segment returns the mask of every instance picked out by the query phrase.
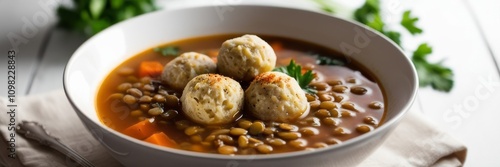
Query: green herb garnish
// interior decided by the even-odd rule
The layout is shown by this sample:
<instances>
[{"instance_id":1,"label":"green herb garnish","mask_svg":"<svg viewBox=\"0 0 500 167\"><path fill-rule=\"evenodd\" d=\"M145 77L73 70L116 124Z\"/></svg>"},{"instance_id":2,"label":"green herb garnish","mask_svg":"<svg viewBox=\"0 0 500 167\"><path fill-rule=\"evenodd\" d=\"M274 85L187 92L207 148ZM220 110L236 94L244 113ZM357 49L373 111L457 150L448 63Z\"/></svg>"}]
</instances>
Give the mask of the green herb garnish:
<instances>
[{"instance_id":1,"label":"green herb garnish","mask_svg":"<svg viewBox=\"0 0 500 167\"><path fill-rule=\"evenodd\" d=\"M421 87L431 86L434 90L449 92L452 88L454 84L453 77L453 73L451 69L443 65L442 62L434 63L430 63L427 59L428 55L432 53L432 48L427 44L423 42L413 53L412 60L418 73L420 86ZM355 10L353 14L354 19L380 32L386 36L401 47L401 32L389 29L386 25L382 18L380 0L366 0L363 5ZM399 24L411 34L414 35L420 34L424 31L415 25L419 19L418 17L411 16L411 11L409 10L402 13L402 19ZM331 10L324 10L325 9L324 5L329 5L329 3L323 2L320 3L316 0L313 1L317 2L325 12L331 13Z\"/></svg>"},{"instance_id":2,"label":"green herb garnish","mask_svg":"<svg viewBox=\"0 0 500 167\"><path fill-rule=\"evenodd\" d=\"M319 65L326 65L341 66L345 65L345 62L341 60L338 59L325 56L315 55L312 56L316 58L316 64Z\"/></svg>"},{"instance_id":3,"label":"green herb garnish","mask_svg":"<svg viewBox=\"0 0 500 167\"><path fill-rule=\"evenodd\" d=\"M163 55L164 56L178 56L179 54L179 50L181 50L177 47L173 46L167 46L165 47L157 47L153 49L154 51L159 53Z\"/></svg>"},{"instance_id":4,"label":"green herb garnish","mask_svg":"<svg viewBox=\"0 0 500 167\"><path fill-rule=\"evenodd\" d=\"M73 0L74 4L72 8L61 6L57 9L57 13L59 20L59 26L71 30L81 32L89 36L91 36L116 23L138 15L153 11L157 9L152 0Z\"/></svg>"},{"instance_id":5,"label":"green herb garnish","mask_svg":"<svg viewBox=\"0 0 500 167\"><path fill-rule=\"evenodd\" d=\"M414 25L419 19L415 17L412 17L410 16L411 12L412 11L408 10L403 13L403 15L402 19L400 23L400 24L407 29L410 33L414 35L417 34L421 33L424 31L421 29Z\"/></svg>"},{"instance_id":6,"label":"green herb garnish","mask_svg":"<svg viewBox=\"0 0 500 167\"><path fill-rule=\"evenodd\" d=\"M401 45L401 38L400 40L401 35L398 31L388 30L385 23L382 19L381 13L380 10L380 1L378 0L366 0L364 4L359 8L355 10L354 15L355 20L356 20L380 32L389 38L396 43L396 44Z\"/></svg>"},{"instance_id":7,"label":"green herb garnish","mask_svg":"<svg viewBox=\"0 0 500 167\"><path fill-rule=\"evenodd\" d=\"M426 43L422 43L413 53L412 60L418 73L420 86L424 87L430 85L433 89L441 91L449 92L454 84L453 77L453 73L451 69L443 66L441 62L435 63L429 63L426 59L428 55L432 53L432 48Z\"/></svg>"},{"instance_id":8,"label":"green herb garnish","mask_svg":"<svg viewBox=\"0 0 500 167\"><path fill-rule=\"evenodd\" d=\"M364 4L362 6L355 10L354 15L354 19L364 24L366 24L374 20L375 20L375 16L379 15L378 16L380 19L380 4L379 0L366 0Z\"/></svg>"},{"instance_id":9,"label":"green herb garnish","mask_svg":"<svg viewBox=\"0 0 500 167\"><path fill-rule=\"evenodd\" d=\"M275 68L273 71L281 72L286 74L290 76L296 80L299 84L302 89L307 93L314 94L316 94L317 91L313 88L309 86L309 84L314 78L314 76L311 70L306 71L303 75L302 72L302 68L300 65L296 64L294 60L292 59L289 64L290 65Z\"/></svg>"}]
</instances>

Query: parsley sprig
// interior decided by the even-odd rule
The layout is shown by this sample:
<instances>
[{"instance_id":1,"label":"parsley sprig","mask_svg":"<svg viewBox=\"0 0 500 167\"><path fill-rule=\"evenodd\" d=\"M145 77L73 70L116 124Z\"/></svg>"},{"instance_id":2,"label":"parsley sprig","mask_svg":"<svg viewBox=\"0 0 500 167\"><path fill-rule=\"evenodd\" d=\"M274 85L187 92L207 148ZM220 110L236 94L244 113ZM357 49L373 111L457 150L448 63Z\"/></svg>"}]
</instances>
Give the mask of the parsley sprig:
<instances>
[{"instance_id":1,"label":"parsley sprig","mask_svg":"<svg viewBox=\"0 0 500 167\"><path fill-rule=\"evenodd\" d=\"M325 65L340 66L344 66L346 63L344 61L337 58L335 58L319 55L316 54L312 56L315 57L317 66L318 65Z\"/></svg>"},{"instance_id":2,"label":"parsley sprig","mask_svg":"<svg viewBox=\"0 0 500 167\"><path fill-rule=\"evenodd\" d=\"M161 56L177 56L179 55L179 51L180 49L178 47L174 46L168 46L164 47L157 47L152 50L156 52L157 52L161 54L163 55Z\"/></svg>"},{"instance_id":3,"label":"parsley sprig","mask_svg":"<svg viewBox=\"0 0 500 167\"><path fill-rule=\"evenodd\" d=\"M411 60L413 61L419 77L419 82L421 87L431 86L435 90L448 92L452 89L454 84L453 75L453 71L449 68L443 65L442 62L433 63L427 60L432 52L432 47L425 43L421 43L413 53ZM354 11L353 16L355 20L366 25L383 34L401 47L401 32L389 29L386 25L382 18L380 0L366 0L365 3ZM401 22L400 20L400 25L412 35L416 35L420 34L424 31L416 25L419 18L411 15L411 10L403 11ZM330 11L335 11L335 6L330 6L326 7L324 6L330 4L323 2L318 4L322 10L323 9L329 8L329 10L323 10L328 13L333 13Z\"/></svg>"},{"instance_id":4,"label":"parsley sprig","mask_svg":"<svg viewBox=\"0 0 500 167\"><path fill-rule=\"evenodd\" d=\"M290 65L275 68L273 71L281 72L286 74L290 76L296 80L301 88L307 93L314 94L317 92L314 88L310 87L309 84L314 78L314 76L311 70L307 70L303 75L302 72L302 68L300 65L296 64L294 60L292 59L289 64Z\"/></svg>"},{"instance_id":5,"label":"parsley sprig","mask_svg":"<svg viewBox=\"0 0 500 167\"><path fill-rule=\"evenodd\" d=\"M400 23L400 24L408 30L412 35L419 34L423 32L423 30L415 25L415 24L419 19L416 17L412 17L410 16L411 12L412 11L408 10L403 13L403 15L402 19Z\"/></svg>"},{"instance_id":6,"label":"parsley sprig","mask_svg":"<svg viewBox=\"0 0 500 167\"><path fill-rule=\"evenodd\" d=\"M453 81L453 73L450 69L443 66L441 62L435 63L431 63L426 60L427 56L432 53L432 48L425 43L423 43L414 51L412 56L412 60L417 70L418 75L420 80L419 81L420 86L424 87L430 85L433 89L440 90L447 92L449 92L453 86L454 82Z\"/></svg>"}]
</instances>

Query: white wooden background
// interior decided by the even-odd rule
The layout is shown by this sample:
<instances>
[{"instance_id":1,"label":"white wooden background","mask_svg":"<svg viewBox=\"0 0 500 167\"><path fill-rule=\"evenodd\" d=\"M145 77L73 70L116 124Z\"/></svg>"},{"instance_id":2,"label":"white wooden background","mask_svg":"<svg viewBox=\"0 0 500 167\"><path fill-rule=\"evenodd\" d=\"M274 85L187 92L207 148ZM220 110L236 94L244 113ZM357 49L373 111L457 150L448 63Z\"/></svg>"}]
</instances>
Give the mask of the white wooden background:
<instances>
[{"instance_id":1,"label":"white wooden background","mask_svg":"<svg viewBox=\"0 0 500 167\"><path fill-rule=\"evenodd\" d=\"M465 166L500 166L500 89L499 71L500 55L500 0L442 0L438 1L426 0L411 1L407 0L385 0L385 7L390 9L386 16L390 19L399 20L400 11L412 8L413 14L420 17L419 25L424 28L424 34L416 38L411 39L405 36L404 43L410 48L415 48L419 42L427 41L434 47L433 60L445 59L445 64L452 68L455 74L455 87L451 92L447 93L438 92L427 88L420 89L417 100L412 108L412 112L421 112L432 122L466 144L469 150ZM6 71L7 51L13 47L7 36L14 34L20 35L27 40L19 44L17 59L17 84L18 96L36 94L58 89L62 89L62 75L64 67L73 52L86 39L80 36L54 27L55 20L54 7L60 1L44 0L0 0L0 71ZM181 0L165 0L158 3L167 8L185 5L192 5L201 1L194 2ZM293 0L294 4L288 1L282 5L315 8L315 4L307 0ZM6 96L6 72L0 72L0 96ZM347 6L355 6L360 4L361 0L349 1L344 0L340 3ZM212 0L204 4L235 2L228 0ZM33 24L34 29L24 29L28 24Z\"/></svg>"}]
</instances>

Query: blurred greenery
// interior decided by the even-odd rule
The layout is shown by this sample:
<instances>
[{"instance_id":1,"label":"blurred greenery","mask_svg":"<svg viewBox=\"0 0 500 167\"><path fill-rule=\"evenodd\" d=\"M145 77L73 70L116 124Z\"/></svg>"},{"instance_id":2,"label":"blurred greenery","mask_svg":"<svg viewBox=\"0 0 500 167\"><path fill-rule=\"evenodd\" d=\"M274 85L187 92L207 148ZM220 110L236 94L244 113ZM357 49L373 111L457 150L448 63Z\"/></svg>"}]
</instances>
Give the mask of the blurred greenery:
<instances>
[{"instance_id":1,"label":"blurred greenery","mask_svg":"<svg viewBox=\"0 0 500 167\"><path fill-rule=\"evenodd\" d=\"M114 24L135 16L157 10L157 8L152 0L74 0L72 7L60 6L57 11L57 14L59 18L59 26L65 28L79 32L81 32L88 36L91 36Z\"/></svg>"}]
</instances>

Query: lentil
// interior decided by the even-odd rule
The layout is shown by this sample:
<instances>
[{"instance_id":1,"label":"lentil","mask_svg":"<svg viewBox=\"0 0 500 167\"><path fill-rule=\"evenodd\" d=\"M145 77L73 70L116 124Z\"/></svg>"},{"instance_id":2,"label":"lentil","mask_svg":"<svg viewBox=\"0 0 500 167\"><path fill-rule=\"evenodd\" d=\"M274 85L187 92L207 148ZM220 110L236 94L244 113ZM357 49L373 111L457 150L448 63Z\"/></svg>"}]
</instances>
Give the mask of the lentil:
<instances>
[{"instance_id":1,"label":"lentil","mask_svg":"<svg viewBox=\"0 0 500 167\"><path fill-rule=\"evenodd\" d=\"M286 145L286 141L278 138L271 138L267 139L267 140L270 145L277 146L281 146Z\"/></svg>"},{"instance_id":2,"label":"lentil","mask_svg":"<svg viewBox=\"0 0 500 167\"><path fill-rule=\"evenodd\" d=\"M334 135L346 135L351 133L351 131L343 127L338 127L334 129Z\"/></svg>"},{"instance_id":3,"label":"lentil","mask_svg":"<svg viewBox=\"0 0 500 167\"><path fill-rule=\"evenodd\" d=\"M265 144L260 144L262 145L259 145L255 148L261 153L267 154L273 151L273 147Z\"/></svg>"},{"instance_id":4,"label":"lentil","mask_svg":"<svg viewBox=\"0 0 500 167\"><path fill-rule=\"evenodd\" d=\"M335 86L334 85L332 89L334 92L341 93L345 93L350 89L346 86L342 85L336 85Z\"/></svg>"},{"instance_id":5,"label":"lentil","mask_svg":"<svg viewBox=\"0 0 500 167\"><path fill-rule=\"evenodd\" d=\"M129 95L125 95L122 100L127 104L131 105L136 103L137 101L137 99L133 96Z\"/></svg>"},{"instance_id":6,"label":"lentil","mask_svg":"<svg viewBox=\"0 0 500 167\"><path fill-rule=\"evenodd\" d=\"M351 93L359 95L363 95L367 93L368 91L366 88L358 86L354 86L352 87L351 88Z\"/></svg>"},{"instance_id":7,"label":"lentil","mask_svg":"<svg viewBox=\"0 0 500 167\"><path fill-rule=\"evenodd\" d=\"M253 123L249 128L249 133L253 135L255 135L259 134L263 132L265 127L264 123L260 122L261 121L257 121Z\"/></svg>"},{"instance_id":8,"label":"lentil","mask_svg":"<svg viewBox=\"0 0 500 167\"><path fill-rule=\"evenodd\" d=\"M301 137L301 133L295 132L278 132L278 136L283 139L288 140L293 140L297 139Z\"/></svg>"},{"instance_id":9,"label":"lentil","mask_svg":"<svg viewBox=\"0 0 500 167\"><path fill-rule=\"evenodd\" d=\"M366 133L372 131L373 129L371 126L367 125L359 125L356 127L356 131L358 131L360 133Z\"/></svg>"},{"instance_id":10,"label":"lentil","mask_svg":"<svg viewBox=\"0 0 500 167\"><path fill-rule=\"evenodd\" d=\"M249 141L247 137L242 135L243 136L239 136L238 141L238 145L243 148L244 148L248 147Z\"/></svg>"},{"instance_id":11,"label":"lentil","mask_svg":"<svg viewBox=\"0 0 500 167\"><path fill-rule=\"evenodd\" d=\"M142 95L143 97L143 94L139 89L135 88L131 88L127 90L127 93L135 97L140 98Z\"/></svg>"},{"instance_id":12,"label":"lentil","mask_svg":"<svg viewBox=\"0 0 500 167\"><path fill-rule=\"evenodd\" d=\"M223 146L222 146L218 148L218 152L221 154L230 155L236 153L238 149L236 147L232 146L229 146L225 145Z\"/></svg>"},{"instance_id":13,"label":"lentil","mask_svg":"<svg viewBox=\"0 0 500 167\"><path fill-rule=\"evenodd\" d=\"M313 127L303 127L305 128L301 128L299 131L302 135L307 136L314 136L319 134L319 130Z\"/></svg>"},{"instance_id":14,"label":"lentil","mask_svg":"<svg viewBox=\"0 0 500 167\"><path fill-rule=\"evenodd\" d=\"M369 108L374 109L382 109L384 107L383 103L376 101L371 102L368 106Z\"/></svg>"},{"instance_id":15,"label":"lentil","mask_svg":"<svg viewBox=\"0 0 500 167\"><path fill-rule=\"evenodd\" d=\"M334 102L330 101L323 101L322 103L321 101L319 108L322 109L328 109L326 110L331 109L338 108L336 104Z\"/></svg>"},{"instance_id":16,"label":"lentil","mask_svg":"<svg viewBox=\"0 0 500 167\"><path fill-rule=\"evenodd\" d=\"M325 109L318 109L320 110L316 111L315 116L319 118L322 118L331 116L330 111L329 111Z\"/></svg>"},{"instance_id":17,"label":"lentil","mask_svg":"<svg viewBox=\"0 0 500 167\"><path fill-rule=\"evenodd\" d=\"M368 116L364 118L363 121L365 123L371 125L376 125L378 124L378 120L375 118L371 116Z\"/></svg>"},{"instance_id":18,"label":"lentil","mask_svg":"<svg viewBox=\"0 0 500 167\"><path fill-rule=\"evenodd\" d=\"M246 135L248 131L244 129L240 128L231 128L229 133L232 135L236 136L245 135Z\"/></svg>"},{"instance_id":19,"label":"lentil","mask_svg":"<svg viewBox=\"0 0 500 167\"><path fill-rule=\"evenodd\" d=\"M244 129L248 129L252 124L252 122L247 120L241 120L238 122L238 126Z\"/></svg>"},{"instance_id":20,"label":"lentil","mask_svg":"<svg viewBox=\"0 0 500 167\"><path fill-rule=\"evenodd\" d=\"M149 110L148 109L148 114L152 115L153 116L157 116L163 113L163 109L162 109L158 107L155 107L153 108Z\"/></svg>"},{"instance_id":21,"label":"lentil","mask_svg":"<svg viewBox=\"0 0 500 167\"><path fill-rule=\"evenodd\" d=\"M307 141L303 139L297 139L295 140L289 141L288 144L293 147L301 149L305 148L307 145Z\"/></svg>"}]
</instances>

